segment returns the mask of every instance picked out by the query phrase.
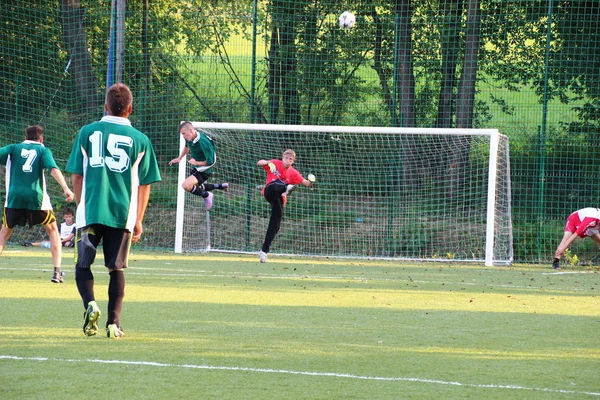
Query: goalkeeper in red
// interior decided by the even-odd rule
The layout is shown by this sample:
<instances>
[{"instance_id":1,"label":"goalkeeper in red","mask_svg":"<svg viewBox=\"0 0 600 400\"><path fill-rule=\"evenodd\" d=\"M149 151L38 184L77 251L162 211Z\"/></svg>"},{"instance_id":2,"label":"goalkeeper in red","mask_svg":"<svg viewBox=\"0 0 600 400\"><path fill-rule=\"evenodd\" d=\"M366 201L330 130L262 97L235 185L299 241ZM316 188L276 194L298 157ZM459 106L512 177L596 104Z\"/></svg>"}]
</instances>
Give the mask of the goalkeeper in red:
<instances>
[{"instance_id":1,"label":"goalkeeper in red","mask_svg":"<svg viewBox=\"0 0 600 400\"><path fill-rule=\"evenodd\" d=\"M316 179L314 175L310 174L305 180L300 173L292 167L296 157L295 151L289 149L284 151L281 161L277 159L269 160L259 160L256 164L267 172L266 183L262 192L264 197L271 205L271 214L268 227L259 257L261 263L265 263L273 240L280 229L283 213L283 208L287 201L287 195L292 191L300 184L310 188Z\"/></svg>"},{"instance_id":2,"label":"goalkeeper in red","mask_svg":"<svg viewBox=\"0 0 600 400\"><path fill-rule=\"evenodd\" d=\"M229 184L228 182L213 184L204 183L209 179L212 174L212 168L216 163L217 157L214 143L212 139L201 131L197 131L189 121L185 121L180 124L179 131L185 141L185 147L179 156L169 162L169 165L178 164L190 152L190 158L188 162L193 168L190 175L185 179L182 185L183 189L195 195L201 196L204 200L206 212L212 208L214 194L210 192L215 189L228 190Z\"/></svg>"},{"instance_id":3,"label":"goalkeeper in red","mask_svg":"<svg viewBox=\"0 0 600 400\"><path fill-rule=\"evenodd\" d=\"M138 242L143 232L142 224L150 194L150 185L161 180L155 153L148 137L133 127L128 117L132 111L132 95L130 89L121 82L108 87L104 107L108 114L99 121L87 125L81 128L75 139L66 169L73 174L73 184L77 206L76 217L76 254L75 281L84 306L83 331L86 336L95 336L98 331L98 323L101 313L95 300L94 279L91 268L101 241L104 255L104 264L109 274L106 331L108 337L117 339L125 336L120 324L120 318L125 292L124 270L127 266L129 250L132 242Z\"/></svg>"},{"instance_id":4,"label":"goalkeeper in red","mask_svg":"<svg viewBox=\"0 0 600 400\"><path fill-rule=\"evenodd\" d=\"M556 269L561 269L560 264L560 260L566 250L574 241L578 237L584 238L589 236L600 248L600 209L596 208L584 208L572 213L567 219L563 237L554 255L553 268Z\"/></svg>"}]
</instances>

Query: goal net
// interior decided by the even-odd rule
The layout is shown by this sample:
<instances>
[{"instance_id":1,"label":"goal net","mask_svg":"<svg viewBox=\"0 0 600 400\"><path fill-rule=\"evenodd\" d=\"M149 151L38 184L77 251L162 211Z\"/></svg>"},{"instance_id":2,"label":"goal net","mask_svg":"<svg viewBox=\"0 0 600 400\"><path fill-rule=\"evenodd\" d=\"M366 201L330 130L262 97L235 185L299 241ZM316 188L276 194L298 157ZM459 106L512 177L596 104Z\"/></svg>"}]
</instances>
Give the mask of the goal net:
<instances>
[{"instance_id":1,"label":"goal net","mask_svg":"<svg viewBox=\"0 0 600 400\"><path fill-rule=\"evenodd\" d=\"M513 260L509 151L508 138L493 129L448 129L273 125L193 122L195 129L203 131L215 140L218 159L209 183L230 182L229 191L214 191L214 204L210 212L205 212L203 198L182 191L181 183L190 173L189 165L182 161L180 167L175 252L219 251L224 252L258 252L261 248L270 216L270 206L260 194L266 178L264 170L256 165L258 160L280 158L289 147L297 154L294 166L305 178L311 172L318 179L311 189L301 186L289 195L280 231L271 246L271 254L440 261L479 262L487 265L510 264Z\"/></svg>"}]
</instances>

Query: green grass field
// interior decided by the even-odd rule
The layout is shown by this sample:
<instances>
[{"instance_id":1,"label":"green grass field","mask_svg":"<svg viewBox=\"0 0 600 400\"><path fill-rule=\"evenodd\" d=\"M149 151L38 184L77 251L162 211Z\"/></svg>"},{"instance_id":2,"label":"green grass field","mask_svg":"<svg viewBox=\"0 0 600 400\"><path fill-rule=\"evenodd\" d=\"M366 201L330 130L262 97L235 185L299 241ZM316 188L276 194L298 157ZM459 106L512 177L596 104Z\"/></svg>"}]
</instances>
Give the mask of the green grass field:
<instances>
[{"instance_id":1,"label":"green grass field","mask_svg":"<svg viewBox=\"0 0 600 400\"><path fill-rule=\"evenodd\" d=\"M600 298L600 272L580 269L555 272L545 266L486 267L470 265L410 264L383 261L271 258L267 264L259 264L255 255L175 255L167 253L132 253L127 276L126 298L121 321L127 336L121 340L109 340L103 335L86 339L81 331L82 306L74 281L71 253L64 253L65 284L52 284L49 250L9 247L0 259L0 399L158 399L162 398L235 399L469 399L567 399L600 397ZM106 314L108 276L99 258L94 267L97 301Z\"/></svg>"}]
</instances>

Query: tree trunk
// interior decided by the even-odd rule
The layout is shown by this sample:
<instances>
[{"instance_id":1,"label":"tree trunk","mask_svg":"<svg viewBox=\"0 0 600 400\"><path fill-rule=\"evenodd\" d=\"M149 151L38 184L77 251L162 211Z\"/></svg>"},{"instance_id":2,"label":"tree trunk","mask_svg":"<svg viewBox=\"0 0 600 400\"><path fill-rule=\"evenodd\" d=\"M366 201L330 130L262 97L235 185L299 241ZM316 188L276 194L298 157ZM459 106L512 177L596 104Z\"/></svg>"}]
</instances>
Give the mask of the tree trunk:
<instances>
[{"instance_id":1,"label":"tree trunk","mask_svg":"<svg viewBox=\"0 0 600 400\"><path fill-rule=\"evenodd\" d=\"M373 68L377 73L380 83L383 97L389 113L391 122L396 121L396 110L394 109L394 105L390 88L388 84L388 80L389 76L384 69L382 60L383 30L382 22L376 9L373 7L371 13L375 26L375 35L373 63Z\"/></svg>"},{"instance_id":2,"label":"tree trunk","mask_svg":"<svg viewBox=\"0 0 600 400\"><path fill-rule=\"evenodd\" d=\"M396 18L396 39L397 47L395 57L396 83L399 105L399 116L397 125L403 127L416 127L415 98L415 83L412 53L412 0L395 0L394 10ZM418 157L406 157L410 154L418 154L419 148L418 142L413 140L400 139L399 158L399 164L405 189L403 195L410 196L419 186L419 162Z\"/></svg>"},{"instance_id":3,"label":"tree trunk","mask_svg":"<svg viewBox=\"0 0 600 400\"><path fill-rule=\"evenodd\" d=\"M468 0L468 7L466 39L460 86L457 98L456 126L459 128L473 128L473 122L475 91L477 71L478 52L480 40L480 29L481 13L479 0Z\"/></svg>"},{"instance_id":4,"label":"tree trunk","mask_svg":"<svg viewBox=\"0 0 600 400\"><path fill-rule=\"evenodd\" d=\"M477 61L480 38L480 7L479 0L468 0L468 8L465 47L461 77L457 99L456 128L473 128L474 105L477 70ZM470 137L460 136L455 139L460 145L452 147L456 150L451 156L452 158L448 166L448 182L449 196L453 198L459 195L462 189L467 171L470 151Z\"/></svg>"},{"instance_id":5,"label":"tree trunk","mask_svg":"<svg viewBox=\"0 0 600 400\"><path fill-rule=\"evenodd\" d=\"M453 119L453 105L457 66L460 52L460 33L461 19L464 5L463 0L447 0L444 4L444 8L443 13L445 21L441 35L441 45L442 59L440 92L438 102L438 106L437 117L435 127L442 128L451 128Z\"/></svg>"},{"instance_id":6,"label":"tree trunk","mask_svg":"<svg viewBox=\"0 0 600 400\"><path fill-rule=\"evenodd\" d=\"M288 12L284 21L288 21L280 27L280 43L282 52L281 57L281 70L282 99L284 115L284 123L293 125L301 123L300 105L298 89L298 76L296 54L295 33L296 29L295 14Z\"/></svg>"},{"instance_id":7,"label":"tree trunk","mask_svg":"<svg viewBox=\"0 0 600 400\"><path fill-rule=\"evenodd\" d=\"M278 122L279 109L280 81L279 42L278 38L279 34L279 30L276 22L274 20L271 30L271 35L268 53L268 62L269 68L267 84L269 117L269 121L272 125Z\"/></svg>"},{"instance_id":8,"label":"tree trunk","mask_svg":"<svg viewBox=\"0 0 600 400\"><path fill-rule=\"evenodd\" d=\"M76 92L79 108L77 111L79 125L97 117L103 100L101 94L98 92L99 84L94 73L91 56L88 51L88 47L83 15L83 11L81 8L78 0L60 0L64 44L71 60L71 66L70 70L75 82Z\"/></svg>"},{"instance_id":9,"label":"tree trunk","mask_svg":"<svg viewBox=\"0 0 600 400\"><path fill-rule=\"evenodd\" d=\"M395 5L395 12L398 18L398 30L399 40L398 53L396 54L398 78L397 86L399 99L400 121L400 126L407 127L416 127L415 100L415 80L413 71L412 44L412 7L411 0L396 0Z\"/></svg>"}]
</instances>

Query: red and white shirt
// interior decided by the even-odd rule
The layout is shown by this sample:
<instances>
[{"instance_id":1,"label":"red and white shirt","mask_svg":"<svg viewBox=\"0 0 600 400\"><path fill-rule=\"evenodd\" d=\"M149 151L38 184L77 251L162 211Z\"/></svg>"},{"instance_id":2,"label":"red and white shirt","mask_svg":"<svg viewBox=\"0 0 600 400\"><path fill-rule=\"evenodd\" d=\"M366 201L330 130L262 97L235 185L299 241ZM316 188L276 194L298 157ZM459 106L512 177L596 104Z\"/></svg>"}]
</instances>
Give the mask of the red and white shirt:
<instances>
[{"instance_id":1,"label":"red and white shirt","mask_svg":"<svg viewBox=\"0 0 600 400\"><path fill-rule=\"evenodd\" d=\"M600 209L596 208L584 208L572 213L567 219L565 230L567 232L575 233L582 238L594 235L600 233Z\"/></svg>"}]
</instances>

